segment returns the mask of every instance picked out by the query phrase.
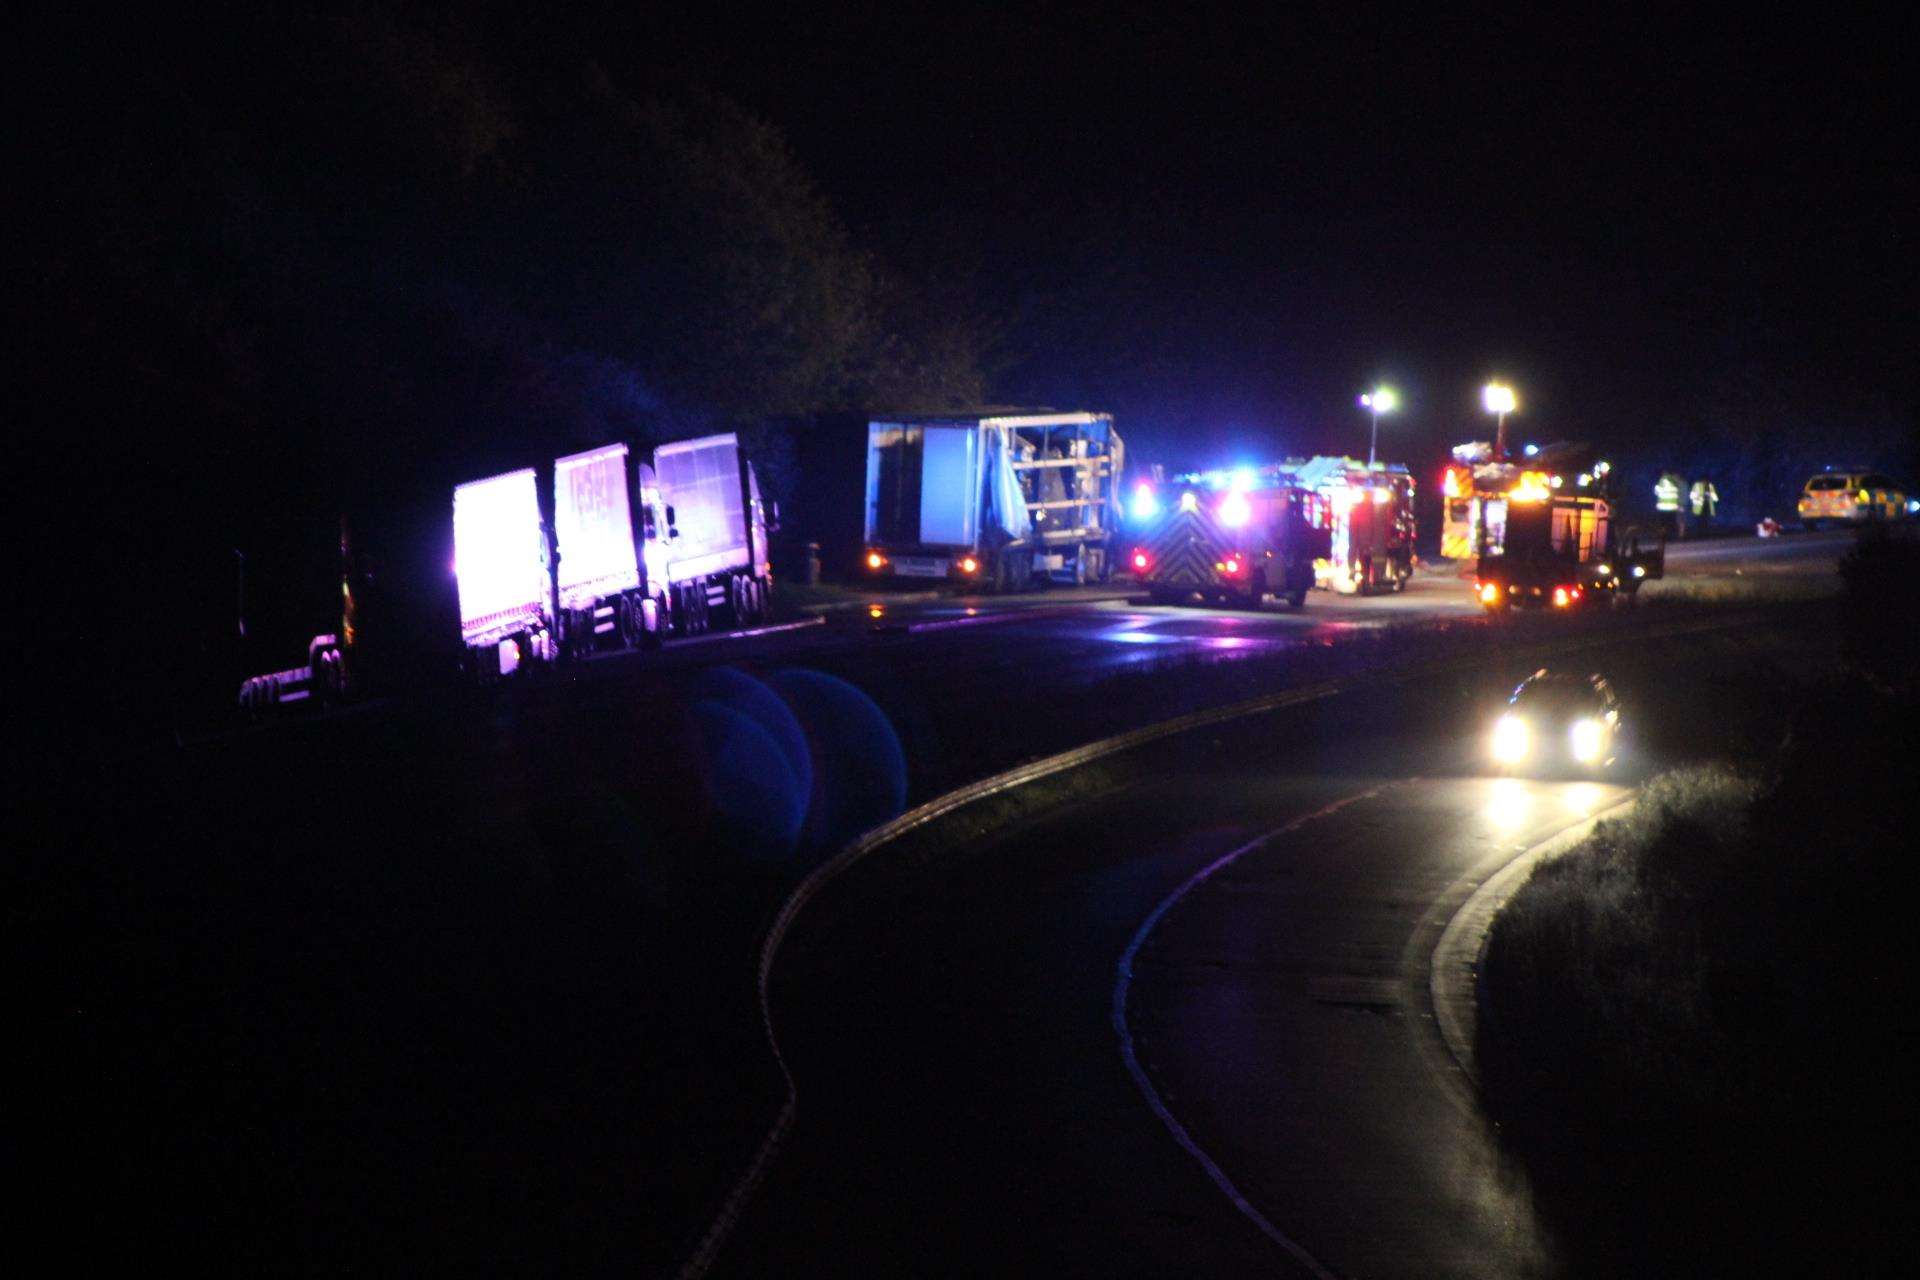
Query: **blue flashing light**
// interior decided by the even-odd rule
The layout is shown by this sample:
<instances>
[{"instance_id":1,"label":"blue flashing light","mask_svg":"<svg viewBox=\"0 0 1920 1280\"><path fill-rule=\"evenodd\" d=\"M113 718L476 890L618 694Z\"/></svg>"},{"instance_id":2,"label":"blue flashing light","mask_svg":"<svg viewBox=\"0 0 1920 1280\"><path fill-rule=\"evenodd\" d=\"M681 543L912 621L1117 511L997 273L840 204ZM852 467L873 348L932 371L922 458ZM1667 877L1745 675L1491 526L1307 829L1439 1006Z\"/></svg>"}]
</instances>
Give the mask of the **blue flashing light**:
<instances>
[{"instance_id":1,"label":"blue flashing light","mask_svg":"<svg viewBox=\"0 0 1920 1280\"><path fill-rule=\"evenodd\" d=\"M1234 490L1242 492L1249 491L1255 487L1257 480L1256 472L1252 466L1242 466L1235 468L1231 475L1231 486Z\"/></svg>"},{"instance_id":2,"label":"blue flashing light","mask_svg":"<svg viewBox=\"0 0 1920 1280\"><path fill-rule=\"evenodd\" d=\"M1152 486L1143 482L1136 488L1131 507L1132 516L1136 520L1143 521L1151 519L1159 513L1160 506Z\"/></svg>"}]
</instances>

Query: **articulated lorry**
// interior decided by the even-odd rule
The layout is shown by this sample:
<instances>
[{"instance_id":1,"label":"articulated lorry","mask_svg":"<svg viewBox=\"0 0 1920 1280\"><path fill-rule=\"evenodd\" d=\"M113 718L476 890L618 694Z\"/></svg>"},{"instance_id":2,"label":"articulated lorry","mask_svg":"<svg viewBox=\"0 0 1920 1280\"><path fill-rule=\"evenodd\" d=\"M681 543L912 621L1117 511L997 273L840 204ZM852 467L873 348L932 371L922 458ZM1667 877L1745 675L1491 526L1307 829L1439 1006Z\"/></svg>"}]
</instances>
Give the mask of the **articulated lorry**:
<instances>
[{"instance_id":1,"label":"articulated lorry","mask_svg":"<svg viewBox=\"0 0 1920 1280\"><path fill-rule=\"evenodd\" d=\"M1110 576L1121 517L1119 491L1125 449L1109 414L1084 412L1020 414L896 418L869 422L863 560L869 576L913 578L1012 591L1045 581L1089 582Z\"/></svg>"},{"instance_id":2,"label":"articulated lorry","mask_svg":"<svg viewBox=\"0 0 1920 1280\"><path fill-rule=\"evenodd\" d=\"M578 657L606 647L655 647L666 634L695 634L721 620L738 627L764 619L770 601L769 513L751 463L730 433L659 446L649 462L634 460L627 445L614 444L559 458L545 474L531 466L455 486L453 494L453 562L461 646L469 671L484 681L510 674L522 666ZM339 701L368 688L379 646L370 650L356 614L367 583L343 521L341 543L342 622L335 632L312 637L305 666L246 678L239 691L240 706L256 713L296 703Z\"/></svg>"},{"instance_id":3,"label":"articulated lorry","mask_svg":"<svg viewBox=\"0 0 1920 1280\"><path fill-rule=\"evenodd\" d=\"M1299 482L1300 462L1179 475L1163 486L1142 483L1134 498L1135 540L1128 565L1156 603L1179 603L1195 597L1257 609L1270 594L1299 608L1316 582L1316 561L1324 561L1331 552L1330 501L1316 486Z\"/></svg>"},{"instance_id":4,"label":"articulated lorry","mask_svg":"<svg viewBox=\"0 0 1920 1280\"><path fill-rule=\"evenodd\" d=\"M1611 465L1583 444L1554 444L1517 461L1488 459L1473 465L1471 482L1476 521L1472 543L1476 553L1474 586L1477 598L1490 612L1529 606L1569 609L1617 598L1631 598L1645 581L1664 577L1664 539L1657 531L1623 528L1617 515Z\"/></svg>"}]
</instances>

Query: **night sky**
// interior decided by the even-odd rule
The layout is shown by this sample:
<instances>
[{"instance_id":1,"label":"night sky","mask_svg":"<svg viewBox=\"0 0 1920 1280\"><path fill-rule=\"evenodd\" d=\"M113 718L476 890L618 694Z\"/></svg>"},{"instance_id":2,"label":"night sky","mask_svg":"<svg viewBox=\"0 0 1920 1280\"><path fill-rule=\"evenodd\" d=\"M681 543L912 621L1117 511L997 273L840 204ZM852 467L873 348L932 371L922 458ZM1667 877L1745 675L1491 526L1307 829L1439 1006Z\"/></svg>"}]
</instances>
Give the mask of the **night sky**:
<instances>
[{"instance_id":1,"label":"night sky","mask_svg":"<svg viewBox=\"0 0 1920 1280\"><path fill-rule=\"evenodd\" d=\"M1721 383L1760 363L1797 399L1845 412L1912 414L1915 277L1910 238L1916 195L1913 115L1903 106L1901 65L1916 36L1911 12L1805 10L1799 20L1497 9L1443 14L1400 6L1311 5L1230 17L1145 5L955 8L856 5L741 24L676 21L626 9L604 20L607 55L638 79L657 65L690 67L783 127L855 228L906 253L935 239L974 270L980 291L1015 307L1025 292L1072 291L1075 269L1126 274L1118 364L1092 331L1016 369L1018 391L1119 405L1144 445L1270 436L1283 447L1334 447L1359 418L1352 398L1376 374L1394 379L1410 402L1403 426L1425 440L1459 439L1478 425L1476 390L1490 373L1511 377L1541 430L1656 438L1710 410Z\"/></svg>"}]
</instances>

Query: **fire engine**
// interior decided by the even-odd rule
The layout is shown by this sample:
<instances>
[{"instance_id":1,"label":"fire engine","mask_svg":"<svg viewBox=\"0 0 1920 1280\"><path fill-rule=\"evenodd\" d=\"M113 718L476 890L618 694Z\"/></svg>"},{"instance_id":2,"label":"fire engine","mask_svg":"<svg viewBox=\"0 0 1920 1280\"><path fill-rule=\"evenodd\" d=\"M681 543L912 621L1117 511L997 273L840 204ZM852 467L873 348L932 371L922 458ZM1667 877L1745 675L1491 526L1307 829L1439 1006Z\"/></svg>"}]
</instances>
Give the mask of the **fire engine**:
<instances>
[{"instance_id":1,"label":"fire engine","mask_svg":"<svg viewBox=\"0 0 1920 1280\"><path fill-rule=\"evenodd\" d=\"M1519 461L1490 459L1473 464L1469 501L1476 517L1471 537L1476 559L1474 589L1480 602L1491 611L1530 605L1566 609L1621 596L1631 597L1645 581L1664 576L1664 540L1656 533L1622 528L1616 514L1611 465L1585 445L1561 444L1535 450Z\"/></svg>"},{"instance_id":2,"label":"fire engine","mask_svg":"<svg viewBox=\"0 0 1920 1280\"><path fill-rule=\"evenodd\" d=\"M1368 464L1346 457L1316 457L1296 468L1294 482L1315 491L1326 500L1330 551L1315 564L1317 586L1344 594L1364 594L1404 590L1413 570L1416 529L1413 504L1414 482L1404 465Z\"/></svg>"},{"instance_id":3,"label":"fire engine","mask_svg":"<svg viewBox=\"0 0 1920 1280\"><path fill-rule=\"evenodd\" d=\"M1330 505L1325 495L1298 481L1298 461L1176 476L1162 488L1146 481L1136 489L1132 507L1138 534L1126 563L1156 603L1176 603L1193 597L1257 608L1268 595L1285 598L1293 607L1300 608L1315 581L1315 563L1330 554Z\"/></svg>"}]
</instances>

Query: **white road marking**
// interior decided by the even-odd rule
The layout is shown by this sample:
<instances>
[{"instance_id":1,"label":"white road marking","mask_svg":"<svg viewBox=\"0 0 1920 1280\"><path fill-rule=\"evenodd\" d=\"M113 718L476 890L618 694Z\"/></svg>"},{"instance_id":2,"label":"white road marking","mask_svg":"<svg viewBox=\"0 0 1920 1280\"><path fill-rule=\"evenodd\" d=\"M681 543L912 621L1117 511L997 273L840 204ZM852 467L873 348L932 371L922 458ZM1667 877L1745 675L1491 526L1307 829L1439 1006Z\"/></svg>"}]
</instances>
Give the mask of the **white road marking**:
<instances>
[{"instance_id":1,"label":"white road marking","mask_svg":"<svg viewBox=\"0 0 1920 1280\"><path fill-rule=\"evenodd\" d=\"M1112 1022L1125 1066L1152 1111L1182 1148L1190 1154L1239 1212L1259 1230L1320 1280L1337 1280L1336 1275L1272 1223L1246 1197L1168 1108L1140 1065L1126 1015L1127 1000L1133 976L1133 966L1139 950L1167 912L1195 888L1248 853L1357 802L1379 795L1385 786L1377 786L1343 798L1252 839L1199 870L1168 895L1139 926L1119 960L1112 1004Z\"/></svg>"}]
</instances>

